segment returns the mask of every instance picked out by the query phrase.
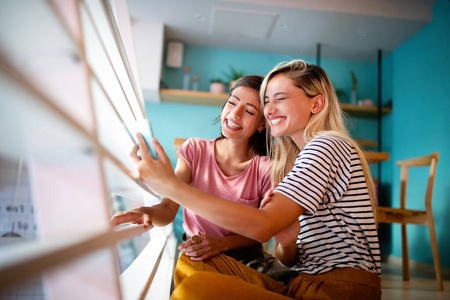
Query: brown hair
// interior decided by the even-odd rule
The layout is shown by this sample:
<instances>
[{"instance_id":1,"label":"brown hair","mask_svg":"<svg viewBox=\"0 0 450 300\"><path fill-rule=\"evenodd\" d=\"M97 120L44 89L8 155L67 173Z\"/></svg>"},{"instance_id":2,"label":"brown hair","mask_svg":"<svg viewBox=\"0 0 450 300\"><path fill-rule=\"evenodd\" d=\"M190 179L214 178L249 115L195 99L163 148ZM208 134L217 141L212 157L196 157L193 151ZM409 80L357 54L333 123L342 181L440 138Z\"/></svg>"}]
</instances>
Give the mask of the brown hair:
<instances>
[{"instance_id":1,"label":"brown hair","mask_svg":"<svg viewBox=\"0 0 450 300\"><path fill-rule=\"evenodd\" d=\"M267 156L267 138L266 129L264 128L261 132L257 131L249 138L249 143L250 153L254 153L263 156ZM248 75L250 76L245 76L238 79L236 81L230 89L229 94L230 98L234 90L240 87L248 87L253 89L259 93L264 77L257 75ZM220 122L220 114L215 120L214 124ZM260 110L261 114L264 118L263 112L263 108L261 105ZM221 112L222 112L227 102L226 101L222 107ZM222 134L220 135L225 138Z\"/></svg>"}]
</instances>

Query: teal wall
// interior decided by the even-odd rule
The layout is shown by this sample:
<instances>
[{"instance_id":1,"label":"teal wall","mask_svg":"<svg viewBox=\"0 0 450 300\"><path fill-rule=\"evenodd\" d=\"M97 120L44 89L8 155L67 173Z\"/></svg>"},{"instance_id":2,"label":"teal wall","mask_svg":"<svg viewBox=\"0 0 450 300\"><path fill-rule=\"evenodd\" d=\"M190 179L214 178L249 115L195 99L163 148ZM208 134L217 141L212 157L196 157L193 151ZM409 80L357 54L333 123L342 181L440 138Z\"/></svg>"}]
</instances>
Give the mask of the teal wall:
<instances>
[{"instance_id":1,"label":"teal wall","mask_svg":"<svg viewBox=\"0 0 450 300\"><path fill-rule=\"evenodd\" d=\"M393 184L392 191L393 206L399 206L399 168L392 165L395 161L428 154L435 151L440 151L440 158L437 168L436 179L433 200L433 206L441 263L442 267L450 267L450 236L447 231L450 226L450 170L450 135L447 131L450 127L450 97L448 91L450 79L450 2L446 0L441 0L434 5L433 21L427 26L394 51L392 57L393 104L392 125L392 154L391 159ZM408 229L409 233L410 259L428 263L433 263L428 234L426 227L409 225ZM414 208L423 209L423 202L424 190L421 184L410 186L408 192L409 200ZM401 257L401 235L399 226L394 225L392 229L392 255ZM411 176L410 180L418 179L425 180L427 175L422 172L416 176Z\"/></svg>"},{"instance_id":2,"label":"teal wall","mask_svg":"<svg viewBox=\"0 0 450 300\"><path fill-rule=\"evenodd\" d=\"M199 90L204 91L209 91L209 82L211 78L221 77L225 79L231 67L239 71L243 71L245 75L257 74L264 76L277 64L281 62L297 58L301 58L310 63L316 63L316 58L301 57L229 50L223 49L208 48L195 46L185 46L184 55L184 66L191 66L191 76L195 75L199 76ZM321 65L327 73L336 88L343 89L349 97L351 89L351 80L350 71L354 71L358 79L358 98L363 99L370 98L377 102L377 64L374 62L353 62L340 60L332 60L322 59ZM361 138L373 140L377 139L376 120L351 118L348 122L348 126L354 138ZM163 81L166 86L173 89L181 89L182 85L182 80L184 72L183 68L173 68L165 67L163 74ZM208 118L205 114L205 107L196 105L197 115ZM376 60L377 53L374 49L374 61ZM201 131L193 131L200 135ZM213 119L216 115L208 117ZM163 106L164 108L164 104L154 104ZM177 127L176 122L172 126ZM345 98L342 102L346 102Z\"/></svg>"},{"instance_id":3,"label":"teal wall","mask_svg":"<svg viewBox=\"0 0 450 300\"><path fill-rule=\"evenodd\" d=\"M220 135L220 128L218 124L213 125L215 119L220 113L220 106L193 105L170 103L154 103L146 102L146 109L148 117L151 121L154 128L154 133L166 151L174 166L176 162L173 147L173 138L198 137L212 139ZM264 76L278 63L296 58L301 58L310 63L317 63L315 58L300 57L228 50L193 46L185 46L184 59L184 66L191 66L191 76L199 75L199 90L208 91L210 78L221 77L226 78L226 74L230 72L230 66L239 71L243 71L246 75L257 74ZM377 102L377 64L373 62L352 62L340 60L332 60L322 59L321 64L329 76L336 88L344 89L349 97L351 89L351 80L350 71L354 71L358 79L358 95L360 99L370 98ZM349 118L348 126L354 138L362 138L376 140L377 136L376 120ZM163 74L163 83L170 88L178 89L182 87L183 68L171 68L165 67ZM182 221L182 213L180 209L174 223L177 237L180 239L182 231L181 225ZM374 62L378 53L374 49ZM377 169L373 169L373 173L377 176ZM383 101L391 96L389 94Z\"/></svg>"},{"instance_id":4,"label":"teal wall","mask_svg":"<svg viewBox=\"0 0 450 300\"><path fill-rule=\"evenodd\" d=\"M399 206L399 168L395 165L395 161L427 154L437 150L441 153L437 170L433 206L442 267L450 267L450 235L446 234L446 228L450 228L450 218L445 217L450 214L450 136L445 130L450 127L450 119L447 115L450 111L450 98L446 90L450 81L450 17L450 3L446 0L441 0L435 4L433 21L392 53L383 53L383 88L382 101L384 105L389 99L393 99L393 113L383 117L383 150L392 154L390 160L381 164L382 168L381 175L385 201L394 206ZM216 138L220 132L219 125L212 125L215 119L220 113L220 107L166 103L150 103L146 102L147 113L154 126L154 131L174 164L173 137L191 137ZM191 74L200 76L199 89L207 92L210 78L215 77L223 77L229 71L229 67L244 71L246 75L255 74L265 75L279 62L297 58L281 55L237 51L189 46L185 46L184 63L192 68ZM336 88L342 88L349 94L351 87L350 71L354 70L359 80L359 98L371 98L377 101L377 64L372 62L365 63L322 59L321 65L325 69ZM433 262L429 244L428 232L425 227L408 225L409 235L410 259L431 264ZM389 230L381 232L382 254L401 257L401 243L400 226L394 225ZM377 140L376 124L374 120L352 119L348 124L354 137ZM171 88L177 89L181 88L182 68L175 69L164 67L163 82ZM412 207L422 209L424 190L420 185L411 185L408 191ZM412 175L410 180L423 179L427 175L423 174ZM179 213L176 223L177 230L183 219ZM309 62L316 63L315 58L302 58ZM372 168L373 173L377 178L377 168Z\"/></svg>"},{"instance_id":5,"label":"teal wall","mask_svg":"<svg viewBox=\"0 0 450 300\"><path fill-rule=\"evenodd\" d=\"M212 78L220 77L226 79L230 71L230 67L238 71L242 71L246 75L256 74L264 76L277 64L281 62L299 58L314 64L316 63L316 58L296 56L279 55L273 54L239 51L192 46L185 46L184 53L183 65L191 68L190 76L199 75L199 90L205 91L209 91L209 83ZM344 89L349 96L351 88L351 82L350 71L354 71L358 79L359 91L359 97L363 99L368 98L376 99L377 94L376 77L377 72L376 63L354 62L339 60L333 60L321 59L321 65L329 76L335 87ZM174 68L164 66L163 74L163 81L169 88L176 89L182 89L182 80L184 73L184 67ZM374 62L378 53L374 50Z\"/></svg>"},{"instance_id":6,"label":"teal wall","mask_svg":"<svg viewBox=\"0 0 450 300\"><path fill-rule=\"evenodd\" d=\"M217 106L195 105L171 103L156 103L146 102L146 108L147 116L151 121L154 133L158 140L164 148L172 163L175 167L175 154L173 148L174 138L181 138L198 137L212 139L220 136L220 129L219 124L214 124L215 120L220 114L221 107Z\"/></svg>"},{"instance_id":7,"label":"teal wall","mask_svg":"<svg viewBox=\"0 0 450 300\"><path fill-rule=\"evenodd\" d=\"M382 182L390 205L397 206L399 191L399 170L394 161L426 154L435 151L440 151L440 160L438 165L433 205L442 267L450 267L450 236L445 233L445 228L450 227L450 219L445 217L450 211L450 182L445 179L450 178L450 140L444 129L450 127L450 119L446 116L450 110L450 99L444 89L450 81L449 71L450 37L448 31L450 27L450 3L446 0L441 0L435 5L433 21L392 53L383 53L383 105L391 98L393 102L393 113L383 117L383 151L391 152L391 159L387 162L382 163ZM147 113L154 126L155 134L159 139L174 163L173 138L197 136L207 138L213 138L219 135L219 125L211 125L220 112L220 107L163 103L146 103ZM220 76L227 72L231 66L248 74L257 74L264 75L279 62L296 58L278 55L186 46L184 60L185 65L191 66L193 75L200 75L200 90L208 90L209 78ZM321 65L325 69L336 88L342 88L349 92L351 87L350 70L355 71L360 84L359 97L377 99L377 64L373 62L364 63L322 59ZM408 228L411 259L432 264L432 257L426 228L410 225ZM401 239L399 226L393 225L391 231L381 237L381 241L388 237L387 245L382 246L382 254L401 257ZM375 121L352 119L349 125L354 136L376 139L377 134ZM163 80L171 88L181 88L182 69L165 68ZM419 185L411 185L409 192L413 207L422 208L424 191L419 191ZM302 58L314 64L316 58ZM177 219L177 228L182 221L180 213Z\"/></svg>"}]
</instances>

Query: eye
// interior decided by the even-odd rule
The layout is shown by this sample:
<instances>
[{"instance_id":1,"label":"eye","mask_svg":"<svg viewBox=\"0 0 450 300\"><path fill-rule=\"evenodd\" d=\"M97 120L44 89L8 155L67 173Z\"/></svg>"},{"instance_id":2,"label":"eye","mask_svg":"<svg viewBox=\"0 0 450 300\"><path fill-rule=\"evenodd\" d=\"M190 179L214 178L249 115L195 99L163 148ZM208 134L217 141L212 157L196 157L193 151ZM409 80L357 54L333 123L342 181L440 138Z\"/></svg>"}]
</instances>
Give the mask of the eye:
<instances>
[{"instance_id":1,"label":"eye","mask_svg":"<svg viewBox=\"0 0 450 300\"><path fill-rule=\"evenodd\" d=\"M247 113L253 116L254 114L255 116L255 113L250 111L246 110Z\"/></svg>"},{"instance_id":2,"label":"eye","mask_svg":"<svg viewBox=\"0 0 450 300\"><path fill-rule=\"evenodd\" d=\"M233 102L235 101L229 100L228 99L227 103L233 106L237 105Z\"/></svg>"},{"instance_id":3,"label":"eye","mask_svg":"<svg viewBox=\"0 0 450 300\"><path fill-rule=\"evenodd\" d=\"M281 101L286 99L283 97L281 98L277 98L277 101Z\"/></svg>"}]
</instances>

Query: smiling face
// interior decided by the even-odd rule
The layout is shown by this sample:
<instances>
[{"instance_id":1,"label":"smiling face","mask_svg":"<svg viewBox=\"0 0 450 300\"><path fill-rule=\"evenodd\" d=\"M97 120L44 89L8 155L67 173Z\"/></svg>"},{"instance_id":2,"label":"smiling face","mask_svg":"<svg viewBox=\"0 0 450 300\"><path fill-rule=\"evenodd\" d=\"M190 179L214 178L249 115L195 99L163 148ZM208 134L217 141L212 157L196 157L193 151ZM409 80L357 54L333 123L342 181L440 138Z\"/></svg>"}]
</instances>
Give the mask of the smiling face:
<instances>
[{"instance_id":1,"label":"smiling face","mask_svg":"<svg viewBox=\"0 0 450 300\"><path fill-rule=\"evenodd\" d=\"M242 86L235 89L232 93L224 107L221 114L222 134L226 137L232 139L244 139L248 140L257 130L262 130L264 127L264 123L262 114L260 108L259 95L257 91L251 88L244 86Z\"/></svg>"},{"instance_id":2,"label":"smiling face","mask_svg":"<svg viewBox=\"0 0 450 300\"><path fill-rule=\"evenodd\" d=\"M276 137L283 136L289 136L296 144L301 150L306 143L303 135L305 128L309 121L315 106L316 97L308 97L302 89L294 85L292 80L281 73L274 76L267 84L264 100L264 114L270 126L272 136Z\"/></svg>"}]
</instances>

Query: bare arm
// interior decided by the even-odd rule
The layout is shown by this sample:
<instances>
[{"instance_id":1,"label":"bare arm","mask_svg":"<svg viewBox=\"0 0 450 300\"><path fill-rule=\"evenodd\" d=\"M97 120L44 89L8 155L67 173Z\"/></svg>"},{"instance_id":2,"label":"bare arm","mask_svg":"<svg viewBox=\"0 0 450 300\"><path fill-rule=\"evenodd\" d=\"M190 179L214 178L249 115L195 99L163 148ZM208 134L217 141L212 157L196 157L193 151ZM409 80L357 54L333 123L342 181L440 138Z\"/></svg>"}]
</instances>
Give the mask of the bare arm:
<instances>
[{"instance_id":1,"label":"bare arm","mask_svg":"<svg viewBox=\"0 0 450 300\"><path fill-rule=\"evenodd\" d=\"M298 255L297 238L300 231L300 224L298 220L295 220L292 224L287 227L274 236L275 241L277 242L276 255L279 260L285 265L291 267L296 264ZM277 183L273 183L271 188L266 194L263 200L262 200L260 208L262 208L268 203L272 200L273 192L278 184Z\"/></svg>"},{"instance_id":2,"label":"bare arm","mask_svg":"<svg viewBox=\"0 0 450 300\"><path fill-rule=\"evenodd\" d=\"M168 198L164 198L159 204L150 207L146 206L141 207L127 211L118 212L111 218L110 222L113 227L121 224L128 223L144 224L145 229L150 227L150 225L161 226L165 226L174 221L180 205L178 203L174 202ZM179 156L175 170L175 176L184 183L189 183L191 179L191 171L186 162Z\"/></svg>"},{"instance_id":3,"label":"bare arm","mask_svg":"<svg viewBox=\"0 0 450 300\"><path fill-rule=\"evenodd\" d=\"M179 205L167 198L165 198L158 204L150 207L144 206L136 208L131 210L118 212L110 219L110 223L113 227L122 224L129 223L140 224L144 224L144 228L148 228L152 225L159 226L165 226L173 221L175 217L178 210Z\"/></svg>"},{"instance_id":4,"label":"bare arm","mask_svg":"<svg viewBox=\"0 0 450 300\"><path fill-rule=\"evenodd\" d=\"M298 220L296 220L290 225L279 233L274 237L278 244L276 250L276 254L278 259L286 266L291 267L295 265L297 261L298 255L297 238L300 231L300 224Z\"/></svg>"},{"instance_id":5,"label":"bare arm","mask_svg":"<svg viewBox=\"0 0 450 300\"><path fill-rule=\"evenodd\" d=\"M243 204L225 200L219 197L212 195L191 187L176 177L172 169L170 161L161 146L156 139L153 139L153 144L160 157L159 160L152 159L146 150L147 148L141 134L137 135L141 149L142 159L137 155L138 146L134 146L131 157L137 169L139 178L146 184L157 192L190 209L199 215L219 225L232 231L258 241L262 242L266 241L296 220L304 212L303 208L286 197L278 193L274 194L270 203L261 209L254 208Z\"/></svg>"}]
</instances>

